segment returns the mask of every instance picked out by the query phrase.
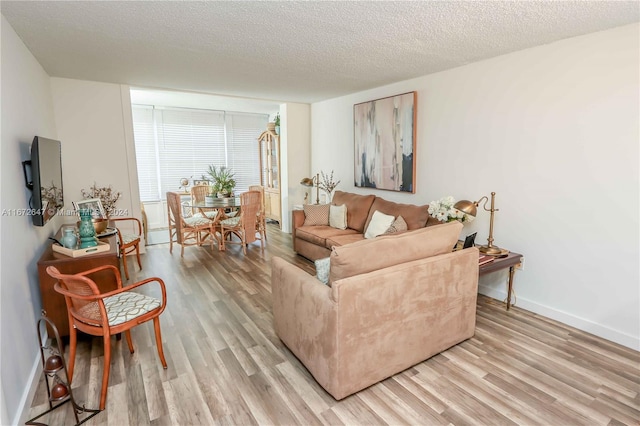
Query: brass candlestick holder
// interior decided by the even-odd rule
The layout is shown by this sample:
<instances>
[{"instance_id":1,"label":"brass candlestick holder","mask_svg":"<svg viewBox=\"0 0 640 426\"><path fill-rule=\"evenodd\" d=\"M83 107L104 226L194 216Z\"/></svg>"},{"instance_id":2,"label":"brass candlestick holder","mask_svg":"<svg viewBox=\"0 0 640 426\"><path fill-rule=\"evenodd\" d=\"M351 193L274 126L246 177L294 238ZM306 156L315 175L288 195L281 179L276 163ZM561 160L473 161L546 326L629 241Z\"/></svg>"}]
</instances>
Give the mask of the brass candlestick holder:
<instances>
[{"instance_id":1,"label":"brass candlestick holder","mask_svg":"<svg viewBox=\"0 0 640 426\"><path fill-rule=\"evenodd\" d=\"M487 245L479 247L479 251L485 254L495 256L499 256L507 254L507 250L499 248L493 244L494 240L493 236L494 222L494 213L499 210L495 208L495 192L491 192L491 205L489 210L486 205L489 200L487 196L484 196L477 201L473 202L466 200L462 200L456 203L453 207L473 217L477 216L477 209L480 203L484 201L483 205L483 209L490 212L490 225L488 241Z\"/></svg>"}]
</instances>

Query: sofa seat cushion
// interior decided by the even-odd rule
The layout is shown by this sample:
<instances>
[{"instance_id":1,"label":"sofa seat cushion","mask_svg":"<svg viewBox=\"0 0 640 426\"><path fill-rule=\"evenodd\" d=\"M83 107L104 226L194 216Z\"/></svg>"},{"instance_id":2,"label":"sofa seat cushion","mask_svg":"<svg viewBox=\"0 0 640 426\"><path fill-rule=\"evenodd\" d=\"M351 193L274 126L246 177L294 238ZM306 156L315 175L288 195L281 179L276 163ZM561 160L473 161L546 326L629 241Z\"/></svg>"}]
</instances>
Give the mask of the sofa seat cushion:
<instances>
[{"instance_id":1,"label":"sofa seat cushion","mask_svg":"<svg viewBox=\"0 0 640 426\"><path fill-rule=\"evenodd\" d=\"M365 223L368 217L369 211L376 197L373 195L362 195L340 191L339 190L335 192L332 200L332 204L337 205L346 205L347 213L347 227L353 229L363 234L365 227Z\"/></svg>"},{"instance_id":2,"label":"sofa seat cushion","mask_svg":"<svg viewBox=\"0 0 640 426\"><path fill-rule=\"evenodd\" d=\"M419 229L425 227L429 218L428 205L419 206L410 204L404 204L388 201L378 197L377 196L371 207L366 222L366 227L370 222L374 212L378 211L385 214L394 216L396 218L401 215L404 219L409 230Z\"/></svg>"},{"instance_id":3,"label":"sofa seat cushion","mask_svg":"<svg viewBox=\"0 0 640 426\"><path fill-rule=\"evenodd\" d=\"M350 244L333 248L331 255L330 278L329 282L332 283L340 279L366 273L399 264L451 252L452 248L457 241L463 226L461 222L456 221L436 226L432 226L400 234L385 235L372 239L368 239Z\"/></svg>"},{"instance_id":4,"label":"sofa seat cushion","mask_svg":"<svg viewBox=\"0 0 640 426\"><path fill-rule=\"evenodd\" d=\"M353 234L342 235L338 235L330 237L326 239L325 247L330 250L335 246L340 246L361 241L364 239L364 235L360 233L351 233Z\"/></svg>"},{"instance_id":5,"label":"sofa seat cushion","mask_svg":"<svg viewBox=\"0 0 640 426\"><path fill-rule=\"evenodd\" d=\"M322 225L324 226L303 226L296 229L296 238L298 238L320 246L325 247L326 239L341 235L355 234L356 231L348 228L344 230Z\"/></svg>"}]
</instances>

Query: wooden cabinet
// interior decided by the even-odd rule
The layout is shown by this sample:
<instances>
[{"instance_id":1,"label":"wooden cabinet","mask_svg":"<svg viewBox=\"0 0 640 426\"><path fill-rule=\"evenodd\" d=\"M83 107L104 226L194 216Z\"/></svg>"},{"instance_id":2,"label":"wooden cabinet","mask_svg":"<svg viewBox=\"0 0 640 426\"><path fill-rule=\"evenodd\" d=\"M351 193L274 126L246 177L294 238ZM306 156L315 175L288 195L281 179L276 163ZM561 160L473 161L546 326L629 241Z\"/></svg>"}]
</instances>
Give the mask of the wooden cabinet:
<instances>
[{"instance_id":1,"label":"wooden cabinet","mask_svg":"<svg viewBox=\"0 0 640 426\"><path fill-rule=\"evenodd\" d=\"M46 270L47 266L54 266L63 274L72 274L84 271L104 265L112 265L119 269L119 260L117 248L117 237L114 235L110 237L101 239L101 241L110 243L110 251L74 258L53 251L49 244L37 263L43 309L48 317L56 326L61 336L69 336L69 327L68 316L64 297L53 289L56 280L47 274ZM90 276L97 284L101 293L117 289L116 279L111 271L101 271ZM56 237L60 238L60 231Z\"/></svg>"},{"instance_id":2,"label":"wooden cabinet","mask_svg":"<svg viewBox=\"0 0 640 426\"><path fill-rule=\"evenodd\" d=\"M266 130L260 135L258 139L260 155L261 183L265 190L265 214L267 219L276 220L281 226L281 216L280 167L280 139L278 135L270 130Z\"/></svg>"}]
</instances>

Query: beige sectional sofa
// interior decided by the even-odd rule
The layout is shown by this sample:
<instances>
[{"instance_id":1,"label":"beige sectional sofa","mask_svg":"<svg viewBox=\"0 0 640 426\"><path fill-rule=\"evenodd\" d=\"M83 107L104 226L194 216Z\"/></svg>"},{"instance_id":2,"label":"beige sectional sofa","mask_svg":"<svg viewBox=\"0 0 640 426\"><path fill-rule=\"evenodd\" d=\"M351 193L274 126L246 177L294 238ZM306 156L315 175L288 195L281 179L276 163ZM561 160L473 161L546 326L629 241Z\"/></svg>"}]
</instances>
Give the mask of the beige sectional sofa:
<instances>
[{"instance_id":1,"label":"beige sectional sofa","mask_svg":"<svg viewBox=\"0 0 640 426\"><path fill-rule=\"evenodd\" d=\"M347 213L347 229L338 229L328 226L304 226L305 218L304 210L293 210L292 232L294 251L312 261L330 256L332 246L339 246L363 240L365 231L375 211L394 216L402 215L406 222L409 230L413 230L441 223L428 214L428 205L420 206L408 204L395 203L373 195L362 195L340 191L336 191L332 201L334 205L346 205Z\"/></svg>"},{"instance_id":2,"label":"beige sectional sofa","mask_svg":"<svg viewBox=\"0 0 640 426\"><path fill-rule=\"evenodd\" d=\"M453 222L404 233L377 237L334 247L330 256L330 285L323 284L316 277L276 256L273 260L271 278L275 333L307 368L321 386L338 400L406 369L474 335L478 278L478 250L474 248L451 252L462 228L462 223ZM317 257L325 254L326 247L311 248L309 240L300 239L306 257ZM352 221L354 231L364 227L363 212L358 225ZM346 233L326 238L339 238L355 234Z\"/></svg>"}]
</instances>

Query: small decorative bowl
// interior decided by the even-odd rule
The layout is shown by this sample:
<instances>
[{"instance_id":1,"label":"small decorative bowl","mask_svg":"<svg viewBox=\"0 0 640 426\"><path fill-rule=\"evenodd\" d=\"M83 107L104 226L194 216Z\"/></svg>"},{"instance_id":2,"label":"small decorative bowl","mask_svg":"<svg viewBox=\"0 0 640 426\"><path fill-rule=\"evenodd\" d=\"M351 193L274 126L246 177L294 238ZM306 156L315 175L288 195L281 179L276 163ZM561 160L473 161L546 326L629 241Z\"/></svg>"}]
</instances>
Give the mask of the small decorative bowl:
<instances>
[{"instance_id":1,"label":"small decorative bowl","mask_svg":"<svg viewBox=\"0 0 640 426\"><path fill-rule=\"evenodd\" d=\"M68 395L68 390L67 386L63 383L57 383L52 387L50 400L52 401L56 401L60 400L64 398Z\"/></svg>"},{"instance_id":2,"label":"small decorative bowl","mask_svg":"<svg viewBox=\"0 0 640 426\"><path fill-rule=\"evenodd\" d=\"M92 220L96 235L102 234L102 233L106 231L109 223L109 219L103 219L93 218Z\"/></svg>"},{"instance_id":3,"label":"small decorative bowl","mask_svg":"<svg viewBox=\"0 0 640 426\"><path fill-rule=\"evenodd\" d=\"M62 367L63 365L61 357L58 355L53 355L49 357L48 357L45 363L45 367L44 368L45 372L50 373L52 373L58 371L63 368Z\"/></svg>"}]
</instances>

